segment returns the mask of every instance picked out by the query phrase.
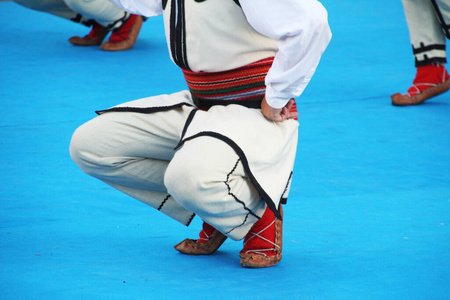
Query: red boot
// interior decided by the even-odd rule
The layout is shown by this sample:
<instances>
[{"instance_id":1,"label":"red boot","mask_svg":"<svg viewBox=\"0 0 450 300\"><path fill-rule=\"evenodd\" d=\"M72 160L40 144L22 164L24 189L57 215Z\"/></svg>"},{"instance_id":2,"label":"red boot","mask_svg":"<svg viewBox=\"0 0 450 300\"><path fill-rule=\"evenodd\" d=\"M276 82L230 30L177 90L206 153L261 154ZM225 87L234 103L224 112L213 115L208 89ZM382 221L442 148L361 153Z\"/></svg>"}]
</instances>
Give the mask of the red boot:
<instances>
[{"instance_id":1,"label":"red boot","mask_svg":"<svg viewBox=\"0 0 450 300\"><path fill-rule=\"evenodd\" d=\"M417 72L412 86L408 89L407 94L404 95L397 93L391 96L392 104L396 106L418 105L430 98L445 92L449 89L450 85L449 76L444 66L435 64L417 67Z\"/></svg>"},{"instance_id":2,"label":"red boot","mask_svg":"<svg viewBox=\"0 0 450 300\"><path fill-rule=\"evenodd\" d=\"M191 255L208 255L213 253L223 244L227 237L210 225L204 222L203 227L199 235L199 239L196 240L192 239L186 239L174 246L175 249L184 254Z\"/></svg>"},{"instance_id":3,"label":"red boot","mask_svg":"<svg viewBox=\"0 0 450 300\"><path fill-rule=\"evenodd\" d=\"M76 36L69 38L69 40L68 41L74 45L79 46L91 46L100 45L103 41L109 31L107 29L96 22L95 22L89 34L83 37Z\"/></svg>"},{"instance_id":4,"label":"red boot","mask_svg":"<svg viewBox=\"0 0 450 300\"><path fill-rule=\"evenodd\" d=\"M134 15L132 14L124 24L120 28L113 30L113 31L108 41L104 43L101 47L102 50L109 51L120 51L127 50L133 47L136 41L141 28L143 21L143 16Z\"/></svg>"},{"instance_id":5,"label":"red boot","mask_svg":"<svg viewBox=\"0 0 450 300\"><path fill-rule=\"evenodd\" d=\"M274 266L282 259L282 220L277 219L272 211L268 207L261 219L257 222L255 224L247 235L244 240L244 247L240 252L241 261L240 262L241 266L248 268L261 268Z\"/></svg>"}]
</instances>

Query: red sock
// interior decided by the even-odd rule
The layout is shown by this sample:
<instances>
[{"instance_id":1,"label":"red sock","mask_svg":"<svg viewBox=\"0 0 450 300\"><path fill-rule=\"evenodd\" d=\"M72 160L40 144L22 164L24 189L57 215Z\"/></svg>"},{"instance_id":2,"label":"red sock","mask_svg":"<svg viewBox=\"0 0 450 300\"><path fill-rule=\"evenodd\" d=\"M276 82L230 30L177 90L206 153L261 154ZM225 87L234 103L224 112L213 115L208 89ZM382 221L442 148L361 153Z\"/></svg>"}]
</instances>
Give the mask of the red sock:
<instances>
[{"instance_id":1,"label":"red sock","mask_svg":"<svg viewBox=\"0 0 450 300\"><path fill-rule=\"evenodd\" d=\"M263 254L270 256L276 255L275 249L279 247L279 245L275 245L275 216L273 212L267 207L264 214L260 220L256 222L250 231L247 235L244 240L244 247L242 251L245 253L247 252L251 252Z\"/></svg>"},{"instance_id":2,"label":"red sock","mask_svg":"<svg viewBox=\"0 0 450 300\"><path fill-rule=\"evenodd\" d=\"M128 36L131 30L131 29L135 22L137 16L133 14L130 15L130 16L120 28L113 30L113 31L108 41L112 43L118 43L124 41Z\"/></svg>"},{"instance_id":3,"label":"red sock","mask_svg":"<svg viewBox=\"0 0 450 300\"><path fill-rule=\"evenodd\" d=\"M199 239L196 241L199 243L206 243L211 235L213 234L216 229L207 223L205 222L203 222L202 230L201 230L199 234Z\"/></svg>"},{"instance_id":4,"label":"red sock","mask_svg":"<svg viewBox=\"0 0 450 300\"><path fill-rule=\"evenodd\" d=\"M86 37L93 39L98 37L100 31L102 31L104 27L99 24L96 22L95 22L91 29L89 33Z\"/></svg>"},{"instance_id":5,"label":"red sock","mask_svg":"<svg viewBox=\"0 0 450 300\"><path fill-rule=\"evenodd\" d=\"M417 71L415 79L413 81L413 85L407 91L410 96L414 96L418 94L431 87L449 80L449 75L446 70L444 65L438 65L432 64L430 65L421 66L417 67Z\"/></svg>"}]
</instances>

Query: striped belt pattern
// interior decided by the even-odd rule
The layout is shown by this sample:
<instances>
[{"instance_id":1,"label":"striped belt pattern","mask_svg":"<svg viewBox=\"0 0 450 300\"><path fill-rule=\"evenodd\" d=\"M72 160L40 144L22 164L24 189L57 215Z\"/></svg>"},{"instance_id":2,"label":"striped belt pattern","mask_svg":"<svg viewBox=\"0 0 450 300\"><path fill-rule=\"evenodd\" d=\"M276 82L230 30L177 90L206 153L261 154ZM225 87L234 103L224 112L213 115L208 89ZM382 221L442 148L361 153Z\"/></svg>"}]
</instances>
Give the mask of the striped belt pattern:
<instances>
[{"instance_id":1,"label":"striped belt pattern","mask_svg":"<svg viewBox=\"0 0 450 300\"><path fill-rule=\"evenodd\" d=\"M259 108L262 100L265 94L265 77L273 62L273 56L236 69L220 72L211 73L205 72L192 72L183 68L183 73L195 104L202 109L208 109L214 105L240 104L252 108Z\"/></svg>"}]
</instances>

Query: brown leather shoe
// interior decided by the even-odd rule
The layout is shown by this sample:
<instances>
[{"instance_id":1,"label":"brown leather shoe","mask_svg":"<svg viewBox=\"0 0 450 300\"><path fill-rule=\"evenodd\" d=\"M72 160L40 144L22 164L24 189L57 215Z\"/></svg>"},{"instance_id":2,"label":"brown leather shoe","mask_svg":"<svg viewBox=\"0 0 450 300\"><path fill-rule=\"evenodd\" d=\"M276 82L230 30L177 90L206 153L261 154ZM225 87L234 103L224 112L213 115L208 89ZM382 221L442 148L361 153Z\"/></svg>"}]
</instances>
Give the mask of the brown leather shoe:
<instances>
[{"instance_id":1,"label":"brown leather shoe","mask_svg":"<svg viewBox=\"0 0 450 300\"><path fill-rule=\"evenodd\" d=\"M74 45L79 46L92 46L101 45L101 44L107 35L109 31L104 27L97 23L95 23L92 28L88 35L87 35L83 37L75 36L68 39L69 42Z\"/></svg>"},{"instance_id":2,"label":"brown leather shoe","mask_svg":"<svg viewBox=\"0 0 450 300\"><path fill-rule=\"evenodd\" d=\"M449 90L450 86L450 81L446 81L429 88L424 90L418 94L414 96L404 95L397 93L391 96L392 105L397 106L419 105L426 101L426 100L443 93Z\"/></svg>"},{"instance_id":3,"label":"brown leather shoe","mask_svg":"<svg viewBox=\"0 0 450 300\"><path fill-rule=\"evenodd\" d=\"M228 238L216 229L208 238L206 241L200 242L198 240L190 239L186 239L174 246L175 249L184 254L191 255L208 255L214 253L225 241Z\"/></svg>"},{"instance_id":4,"label":"brown leather shoe","mask_svg":"<svg viewBox=\"0 0 450 300\"><path fill-rule=\"evenodd\" d=\"M244 242L244 249L240 251L240 263L242 267L249 268L261 268L270 267L275 265L281 261L282 257L282 222L284 221L275 218L274 222L275 230L275 234L274 239L275 240L271 241L265 237L264 231L269 230L270 226L266 227L257 233L253 231L256 226L258 222L262 221L265 216L259 221L257 222L247 236L245 240L255 239L260 239L270 243L274 247L271 249L248 249L245 241ZM266 209L270 211L269 207ZM272 212L271 217L274 216ZM267 210L265 214L266 216ZM268 255L273 254L275 255ZM282 209L281 212L282 215Z\"/></svg>"},{"instance_id":5,"label":"brown leather shoe","mask_svg":"<svg viewBox=\"0 0 450 300\"><path fill-rule=\"evenodd\" d=\"M101 49L107 51L122 51L127 50L133 47L136 41L140 31L143 21L143 17L138 15L131 15L125 23L118 29L113 31L108 41L101 45Z\"/></svg>"}]
</instances>

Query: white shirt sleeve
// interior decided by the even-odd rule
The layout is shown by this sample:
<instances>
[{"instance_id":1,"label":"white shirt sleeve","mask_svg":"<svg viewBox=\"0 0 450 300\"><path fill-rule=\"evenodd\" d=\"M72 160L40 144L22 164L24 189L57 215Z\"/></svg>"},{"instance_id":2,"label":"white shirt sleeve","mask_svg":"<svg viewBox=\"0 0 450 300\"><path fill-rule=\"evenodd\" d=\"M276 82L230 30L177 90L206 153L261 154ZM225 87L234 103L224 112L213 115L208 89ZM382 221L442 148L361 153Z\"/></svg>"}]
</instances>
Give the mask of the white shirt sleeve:
<instances>
[{"instance_id":1,"label":"white shirt sleeve","mask_svg":"<svg viewBox=\"0 0 450 300\"><path fill-rule=\"evenodd\" d=\"M326 10L317 0L240 0L240 4L249 23L260 33L276 40L278 45L278 51L275 56L274 62L266 77L266 100L271 107L279 109L285 106L290 99L300 96L313 76L322 54L326 48L331 38L331 33L328 23Z\"/></svg>"},{"instance_id":2,"label":"white shirt sleeve","mask_svg":"<svg viewBox=\"0 0 450 300\"><path fill-rule=\"evenodd\" d=\"M162 4L161 0L108 0L124 10L134 14L141 15L147 17L151 17L163 14L162 13Z\"/></svg>"}]
</instances>

